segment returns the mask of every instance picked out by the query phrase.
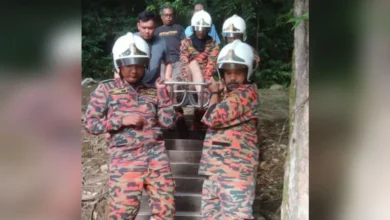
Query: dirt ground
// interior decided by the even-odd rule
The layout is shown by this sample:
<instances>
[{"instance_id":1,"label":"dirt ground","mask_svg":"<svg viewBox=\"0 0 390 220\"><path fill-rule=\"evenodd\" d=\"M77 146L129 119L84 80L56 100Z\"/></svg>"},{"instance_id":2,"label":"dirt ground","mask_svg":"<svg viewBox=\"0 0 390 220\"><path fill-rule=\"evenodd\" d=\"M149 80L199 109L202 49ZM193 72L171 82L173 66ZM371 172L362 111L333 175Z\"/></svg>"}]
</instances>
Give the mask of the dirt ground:
<instances>
[{"instance_id":1,"label":"dirt ground","mask_svg":"<svg viewBox=\"0 0 390 220\"><path fill-rule=\"evenodd\" d=\"M261 160L259 166L259 174L257 180L258 190L260 191L262 216L266 219L275 220L280 218L280 207L282 199L284 165L288 141L288 90L260 90L262 119L261 126L262 135L261 142ZM107 177L108 166L107 164L108 158L106 153L107 143L104 135L96 136L89 135L81 126L82 138L82 193L82 220L98 219L104 219L106 203L108 175ZM95 86L83 88L82 101L82 111L84 114L89 98L89 94L94 90Z\"/></svg>"}]
</instances>

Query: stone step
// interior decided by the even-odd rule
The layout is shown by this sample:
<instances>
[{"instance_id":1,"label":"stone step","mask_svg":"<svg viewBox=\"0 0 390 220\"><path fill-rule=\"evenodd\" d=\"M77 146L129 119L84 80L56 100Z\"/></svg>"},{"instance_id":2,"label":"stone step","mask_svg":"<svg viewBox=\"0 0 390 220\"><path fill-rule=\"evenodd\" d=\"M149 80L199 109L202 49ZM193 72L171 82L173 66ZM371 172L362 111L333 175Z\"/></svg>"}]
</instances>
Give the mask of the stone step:
<instances>
[{"instance_id":1,"label":"stone step","mask_svg":"<svg viewBox=\"0 0 390 220\"><path fill-rule=\"evenodd\" d=\"M191 139L202 140L203 142L206 132L206 130L199 130L191 131L193 130L185 131L179 131L179 129L162 129L163 135L165 139Z\"/></svg>"},{"instance_id":2,"label":"stone step","mask_svg":"<svg viewBox=\"0 0 390 220\"><path fill-rule=\"evenodd\" d=\"M201 194L204 180L208 177L207 176L199 175L196 177L176 176L174 177L176 185L176 189L175 187L176 192L181 193L197 193ZM256 192L255 190L256 197L260 197L260 196L262 192L261 188L257 185L256 188Z\"/></svg>"},{"instance_id":3,"label":"stone step","mask_svg":"<svg viewBox=\"0 0 390 220\"><path fill-rule=\"evenodd\" d=\"M193 112L192 114L185 114L182 116L186 119L184 120L193 120L194 118Z\"/></svg>"},{"instance_id":4,"label":"stone step","mask_svg":"<svg viewBox=\"0 0 390 220\"><path fill-rule=\"evenodd\" d=\"M175 201L176 211L178 212L199 213L200 213L201 209L201 194L187 193L175 193ZM149 198L145 193L142 197L141 202L140 212L149 213L151 212L151 209L149 205ZM260 212L261 202L258 196L256 198L253 205L253 213L258 213Z\"/></svg>"},{"instance_id":5,"label":"stone step","mask_svg":"<svg viewBox=\"0 0 390 220\"><path fill-rule=\"evenodd\" d=\"M176 212L175 220L202 220L202 218L201 213L197 212ZM150 217L151 213L149 212L139 212L135 220L150 220ZM263 218L259 213L255 213L254 211L254 220L265 220L264 216Z\"/></svg>"},{"instance_id":6,"label":"stone step","mask_svg":"<svg viewBox=\"0 0 390 220\"><path fill-rule=\"evenodd\" d=\"M188 151L172 150L168 150L168 156L171 163L199 163L200 161L202 152L200 151Z\"/></svg>"},{"instance_id":7,"label":"stone step","mask_svg":"<svg viewBox=\"0 0 390 220\"><path fill-rule=\"evenodd\" d=\"M186 193L201 194L202 192L203 183L206 178L206 176L200 176L200 175L196 177L174 176L176 186L175 188L175 192L178 193ZM256 191L256 196L259 197L261 193L260 187L259 189L257 186ZM143 191L143 194L146 195L146 191Z\"/></svg>"},{"instance_id":8,"label":"stone step","mask_svg":"<svg viewBox=\"0 0 390 220\"><path fill-rule=\"evenodd\" d=\"M203 140L184 139L165 139L165 145L167 150L187 151L202 151L203 145Z\"/></svg>"},{"instance_id":9,"label":"stone step","mask_svg":"<svg viewBox=\"0 0 390 220\"><path fill-rule=\"evenodd\" d=\"M195 177L190 177L176 176L175 178L175 182L176 186L175 191L178 193L190 193L201 194L203 185L203 180L204 182L205 177L201 176Z\"/></svg>"},{"instance_id":10,"label":"stone step","mask_svg":"<svg viewBox=\"0 0 390 220\"><path fill-rule=\"evenodd\" d=\"M197 130L189 132L188 139L201 140L203 141L205 138L207 130Z\"/></svg>"},{"instance_id":11,"label":"stone step","mask_svg":"<svg viewBox=\"0 0 390 220\"><path fill-rule=\"evenodd\" d=\"M201 220L201 214L198 212L176 212L175 219L176 220ZM150 212L139 212L139 213L136 218L136 220L150 220Z\"/></svg>"},{"instance_id":12,"label":"stone step","mask_svg":"<svg viewBox=\"0 0 390 220\"><path fill-rule=\"evenodd\" d=\"M191 115L185 115L187 114L183 115L183 118L187 126L188 125L190 127L191 127L193 123L195 118L193 114ZM199 122L199 115L197 119Z\"/></svg>"},{"instance_id":13,"label":"stone step","mask_svg":"<svg viewBox=\"0 0 390 220\"><path fill-rule=\"evenodd\" d=\"M179 176L184 177L198 177L199 163L173 163L171 162L170 164L174 178Z\"/></svg>"}]
</instances>

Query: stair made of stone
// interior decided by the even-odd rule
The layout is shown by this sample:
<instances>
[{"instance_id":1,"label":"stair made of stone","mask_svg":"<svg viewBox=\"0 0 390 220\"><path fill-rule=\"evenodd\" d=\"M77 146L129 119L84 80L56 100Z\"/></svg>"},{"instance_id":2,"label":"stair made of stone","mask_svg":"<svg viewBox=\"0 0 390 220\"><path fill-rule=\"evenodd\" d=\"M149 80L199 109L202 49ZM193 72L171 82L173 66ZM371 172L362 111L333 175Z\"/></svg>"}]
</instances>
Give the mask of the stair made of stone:
<instances>
[{"instance_id":1,"label":"stair made of stone","mask_svg":"<svg viewBox=\"0 0 390 220\"><path fill-rule=\"evenodd\" d=\"M194 220L201 219L200 211L201 199L201 194L204 177L199 175L198 174L199 164L201 156L203 142L202 140L180 139L171 139L167 138L164 132L165 143L168 154L170 160L170 164L175 181L176 186L175 191L175 199L176 215L175 219L184 220ZM150 220L151 209L149 206L149 198L144 190L143 193L140 210L136 220ZM167 131L172 133L175 131Z\"/></svg>"},{"instance_id":2,"label":"stair made of stone","mask_svg":"<svg viewBox=\"0 0 390 220\"><path fill-rule=\"evenodd\" d=\"M166 149L167 149L171 167L176 184L175 195L176 216L175 219L180 220L201 220L201 195L203 182L205 177L198 175L199 164L201 156L203 142L202 140L180 139L165 139ZM150 218L151 210L149 205L147 193L143 192L140 211L136 219L137 220L145 220ZM259 207L259 200L256 198L254 207ZM258 213L258 210L254 210L255 213Z\"/></svg>"}]
</instances>

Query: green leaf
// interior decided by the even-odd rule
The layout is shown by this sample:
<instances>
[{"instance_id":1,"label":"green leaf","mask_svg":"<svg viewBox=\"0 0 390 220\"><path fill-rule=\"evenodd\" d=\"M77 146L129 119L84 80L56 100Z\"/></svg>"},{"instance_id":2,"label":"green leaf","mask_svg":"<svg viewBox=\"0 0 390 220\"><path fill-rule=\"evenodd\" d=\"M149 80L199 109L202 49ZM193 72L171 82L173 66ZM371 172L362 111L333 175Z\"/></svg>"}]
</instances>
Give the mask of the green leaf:
<instances>
[{"instance_id":1,"label":"green leaf","mask_svg":"<svg viewBox=\"0 0 390 220\"><path fill-rule=\"evenodd\" d=\"M288 22L293 23L294 23L294 25L292 29L295 29L300 23L304 21L308 21L309 19L309 12L304 13L302 16L297 16L292 18L288 20Z\"/></svg>"}]
</instances>

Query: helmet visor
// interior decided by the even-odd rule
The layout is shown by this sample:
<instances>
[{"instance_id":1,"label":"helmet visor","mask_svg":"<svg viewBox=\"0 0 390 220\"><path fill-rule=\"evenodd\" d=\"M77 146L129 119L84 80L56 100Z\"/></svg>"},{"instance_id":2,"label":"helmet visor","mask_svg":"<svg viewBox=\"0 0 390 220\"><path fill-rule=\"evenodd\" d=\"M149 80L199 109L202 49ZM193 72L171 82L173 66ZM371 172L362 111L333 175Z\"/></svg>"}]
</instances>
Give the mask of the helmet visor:
<instances>
[{"instance_id":1,"label":"helmet visor","mask_svg":"<svg viewBox=\"0 0 390 220\"><path fill-rule=\"evenodd\" d=\"M223 32L222 35L224 37L234 38L238 38L243 39L243 35L242 33L228 32Z\"/></svg>"},{"instance_id":2,"label":"helmet visor","mask_svg":"<svg viewBox=\"0 0 390 220\"><path fill-rule=\"evenodd\" d=\"M149 58L145 57L125 57L127 58L122 58L115 61L118 67L118 68L123 66L138 65L143 65L147 67L149 63Z\"/></svg>"},{"instance_id":3,"label":"helmet visor","mask_svg":"<svg viewBox=\"0 0 390 220\"><path fill-rule=\"evenodd\" d=\"M206 26L193 26L194 33L196 31L200 31L208 33L210 32L211 28Z\"/></svg>"},{"instance_id":4,"label":"helmet visor","mask_svg":"<svg viewBox=\"0 0 390 220\"><path fill-rule=\"evenodd\" d=\"M228 62L230 63L225 63L219 64L218 68L221 70L228 69L243 69L247 68L247 66L243 64L236 63L232 63Z\"/></svg>"}]
</instances>

